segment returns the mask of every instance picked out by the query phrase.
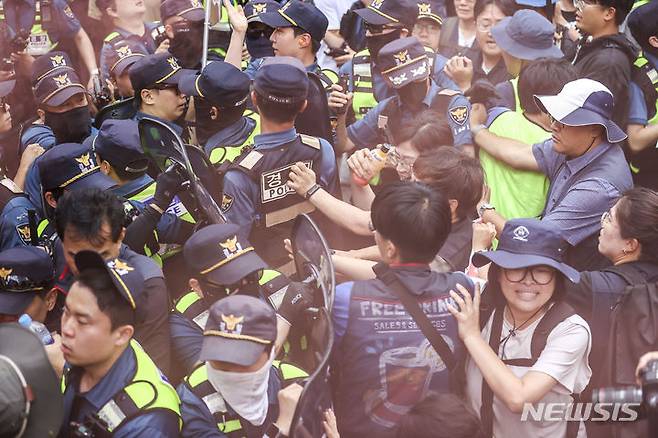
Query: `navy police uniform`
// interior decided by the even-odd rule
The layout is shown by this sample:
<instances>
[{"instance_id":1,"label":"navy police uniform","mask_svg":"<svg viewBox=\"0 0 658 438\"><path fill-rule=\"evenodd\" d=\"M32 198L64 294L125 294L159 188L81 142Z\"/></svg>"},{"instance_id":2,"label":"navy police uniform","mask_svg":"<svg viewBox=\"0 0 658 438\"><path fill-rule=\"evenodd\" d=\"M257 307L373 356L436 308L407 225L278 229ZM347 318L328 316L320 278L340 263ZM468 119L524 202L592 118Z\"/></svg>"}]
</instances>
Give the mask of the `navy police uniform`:
<instances>
[{"instance_id":1,"label":"navy police uniform","mask_svg":"<svg viewBox=\"0 0 658 438\"><path fill-rule=\"evenodd\" d=\"M271 424L278 418L278 402L277 393L284 383L308 376L303 371L291 365L273 361L268 378L266 395L268 401L267 412L263 423L255 425L240 415L221 394L223 392L250 389L244 388L215 388L208 377L208 367L212 367L211 361L219 361L244 366L250 366L260 359L263 353L272 350L277 333L275 312L270 306L253 297L237 295L221 299L211 306L204 334L203 345L200 357L203 362L176 388L181 399L181 412L184 424L181 437L260 437L266 435Z\"/></svg>"},{"instance_id":2,"label":"navy police uniform","mask_svg":"<svg viewBox=\"0 0 658 438\"><path fill-rule=\"evenodd\" d=\"M243 294L253 296L267 302L274 307L283 297L290 283L286 276L268 268L248 241L239 237L239 226L232 224L214 224L197 231L184 245L184 256L188 267L195 277L202 282L203 298L196 291L190 291L176 302L170 318L172 341L172 346L177 363L182 364L186 374L191 371L198 360L203 340L203 331L207 321L210 306L217 300L231 294Z\"/></svg>"},{"instance_id":3,"label":"navy police uniform","mask_svg":"<svg viewBox=\"0 0 658 438\"><path fill-rule=\"evenodd\" d=\"M31 232L29 216L29 211L32 210L36 212L36 208L29 199L27 195L21 192L19 188L10 180L5 178L0 181L0 250L3 250L19 246L31 245ZM38 223L40 217L35 214L35 221Z\"/></svg>"},{"instance_id":4,"label":"navy police uniform","mask_svg":"<svg viewBox=\"0 0 658 438\"><path fill-rule=\"evenodd\" d=\"M419 111L400 100L398 95L382 100L362 118L347 128L347 134L357 148L369 148L381 143L395 141L392 134L397 131L396 127L412 119ZM384 78L390 86L396 90L430 76L430 62L422 45L414 36L396 40L386 45L381 49L378 59ZM469 126L470 103L462 94L450 89L442 89L432 80L419 110L431 108L445 115L452 131L455 147L473 144Z\"/></svg>"},{"instance_id":5,"label":"navy police uniform","mask_svg":"<svg viewBox=\"0 0 658 438\"><path fill-rule=\"evenodd\" d=\"M67 437L72 435L73 429L71 422L83 423L93 416L99 416L107 425L105 432L114 437L131 437L149 434L161 437L178 437L181 425L179 399L174 389L167 381L150 357L136 341L132 340L110 369L91 390L81 394L79 387L84 370L76 366L66 368L62 381L64 397L65 420L58 436ZM105 270L115 286L118 299L125 300L134 310L143 290L144 280L137 269L127 261L120 259L114 259L106 262L96 253L89 251L82 251L75 256L76 264L80 271L93 268Z\"/></svg>"},{"instance_id":6,"label":"navy police uniform","mask_svg":"<svg viewBox=\"0 0 658 438\"><path fill-rule=\"evenodd\" d=\"M334 194L338 189L337 167L333 149L326 140L299 134L293 128L285 131L260 134L254 138L254 148L236 159L224 178L224 195L221 206L229 221L240 225L266 262L276 268L289 261L283 247L279 248L267 242L281 243L282 237L289 237L292 220L301 212L307 213L314 210L310 203L294 193L286 184L290 167L298 161L313 168L318 176L318 183ZM274 57L267 60L259 70L254 81L254 88L261 98L275 102L290 103L305 99L309 82L308 77L300 61L288 57Z\"/></svg>"},{"instance_id":7,"label":"navy police uniform","mask_svg":"<svg viewBox=\"0 0 658 438\"><path fill-rule=\"evenodd\" d=\"M25 312L38 294L50 291L54 278L53 262L47 253L40 248L32 247L19 247L0 251L0 315L11 315L17 318Z\"/></svg>"}]
</instances>

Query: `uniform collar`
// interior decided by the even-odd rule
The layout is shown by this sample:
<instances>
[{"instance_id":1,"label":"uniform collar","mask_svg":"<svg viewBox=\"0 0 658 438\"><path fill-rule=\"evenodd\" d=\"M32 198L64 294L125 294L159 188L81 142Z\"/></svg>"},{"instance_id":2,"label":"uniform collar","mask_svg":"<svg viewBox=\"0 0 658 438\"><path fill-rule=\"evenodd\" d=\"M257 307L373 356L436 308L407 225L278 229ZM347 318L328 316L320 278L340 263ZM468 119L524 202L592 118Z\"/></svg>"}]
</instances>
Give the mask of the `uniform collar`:
<instances>
[{"instance_id":1,"label":"uniform collar","mask_svg":"<svg viewBox=\"0 0 658 438\"><path fill-rule=\"evenodd\" d=\"M607 151L614 146L606 141L604 141L595 148L578 157L565 161L565 165L570 171L572 175L580 171Z\"/></svg>"},{"instance_id":2,"label":"uniform collar","mask_svg":"<svg viewBox=\"0 0 658 438\"><path fill-rule=\"evenodd\" d=\"M90 390L83 394L79 392L80 379L84 370L79 367L71 367L69 376L77 394L93 406L95 410L99 410L106 403L120 390L129 383L132 379L136 371L136 360L130 343L112 366L105 376Z\"/></svg>"},{"instance_id":3,"label":"uniform collar","mask_svg":"<svg viewBox=\"0 0 658 438\"><path fill-rule=\"evenodd\" d=\"M430 86L426 95L424 99L423 100L423 104L424 104L428 107L430 107L432 102L434 98L438 93L441 90L439 86L435 83L433 79L430 78Z\"/></svg>"},{"instance_id":4,"label":"uniform collar","mask_svg":"<svg viewBox=\"0 0 658 438\"><path fill-rule=\"evenodd\" d=\"M313 63L308 66L305 67L306 71L312 73L317 73L321 70L316 60Z\"/></svg>"},{"instance_id":5,"label":"uniform collar","mask_svg":"<svg viewBox=\"0 0 658 438\"><path fill-rule=\"evenodd\" d=\"M253 119L243 116L232 124L218 131L209 138L206 143L206 147L211 149L217 146L240 146L248 138L248 134L245 135L255 123ZM206 153L210 153L210 150L206 150Z\"/></svg>"},{"instance_id":6,"label":"uniform collar","mask_svg":"<svg viewBox=\"0 0 658 438\"><path fill-rule=\"evenodd\" d=\"M255 147L258 149L270 149L278 147L283 144L293 141L297 137L297 133L295 128L291 128L291 129L274 133L269 133L256 135L254 138Z\"/></svg>"},{"instance_id":7,"label":"uniform collar","mask_svg":"<svg viewBox=\"0 0 658 438\"><path fill-rule=\"evenodd\" d=\"M153 179L148 175L146 174L121 186L117 186L113 191L116 195L121 196L125 198L129 198L148 186L153 183Z\"/></svg>"}]
</instances>

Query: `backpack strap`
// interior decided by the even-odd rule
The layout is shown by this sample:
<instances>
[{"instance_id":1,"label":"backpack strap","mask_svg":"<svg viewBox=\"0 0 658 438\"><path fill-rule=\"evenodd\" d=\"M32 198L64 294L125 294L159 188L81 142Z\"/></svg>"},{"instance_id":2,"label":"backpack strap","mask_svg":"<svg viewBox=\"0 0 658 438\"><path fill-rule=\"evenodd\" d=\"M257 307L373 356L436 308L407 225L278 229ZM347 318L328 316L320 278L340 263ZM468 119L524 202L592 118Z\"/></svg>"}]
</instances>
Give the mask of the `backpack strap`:
<instances>
[{"instance_id":1,"label":"backpack strap","mask_svg":"<svg viewBox=\"0 0 658 438\"><path fill-rule=\"evenodd\" d=\"M409 314L419 327L434 349L437 354L447 366L448 370L453 370L457 362L453 353L441 334L436 330L420 307L417 300L389 267L389 266L383 263L379 263L372 268L378 279L388 286L398 297Z\"/></svg>"}]
</instances>

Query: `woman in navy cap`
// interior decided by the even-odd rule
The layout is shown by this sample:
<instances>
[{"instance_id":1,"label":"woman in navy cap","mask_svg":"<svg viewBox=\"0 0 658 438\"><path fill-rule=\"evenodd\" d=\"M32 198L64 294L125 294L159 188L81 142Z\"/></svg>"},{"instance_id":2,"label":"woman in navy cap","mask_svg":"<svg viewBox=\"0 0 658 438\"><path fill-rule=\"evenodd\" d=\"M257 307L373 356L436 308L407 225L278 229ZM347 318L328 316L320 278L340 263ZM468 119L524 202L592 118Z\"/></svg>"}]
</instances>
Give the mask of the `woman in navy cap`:
<instances>
[{"instance_id":1,"label":"woman in navy cap","mask_svg":"<svg viewBox=\"0 0 658 438\"><path fill-rule=\"evenodd\" d=\"M466 364L466 392L474 409L479 412L487 436L510 437L532 436L571 437L580 429L584 435L584 426L577 421L549 421L543 416L522 421L523 413L529 406L540 407L542 402L562 403L566 412L574 394L580 393L586 387L592 373L587 362L591 344L591 335L587 323L562 301L566 282L577 283L580 278L579 273L563 261L566 244L555 225L533 219L515 219L507 222L500 237L497 250L476 253L473 257L473 264L480 267L490 263L484 299L489 306L483 306L481 315L479 291L472 299L465 289L458 286L460 293L450 292L456 304L450 306L450 311L458 321L459 334L470 356Z\"/></svg>"}]
</instances>

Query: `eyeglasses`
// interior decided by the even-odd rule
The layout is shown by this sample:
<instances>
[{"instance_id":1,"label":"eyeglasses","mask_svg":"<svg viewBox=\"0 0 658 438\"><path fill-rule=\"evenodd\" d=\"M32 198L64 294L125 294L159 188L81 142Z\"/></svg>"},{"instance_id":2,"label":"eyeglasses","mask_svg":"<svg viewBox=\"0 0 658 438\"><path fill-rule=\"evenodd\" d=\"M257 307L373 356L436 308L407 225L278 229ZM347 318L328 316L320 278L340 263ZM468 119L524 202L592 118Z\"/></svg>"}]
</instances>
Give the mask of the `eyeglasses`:
<instances>
[{"instance_id":1,"label":"eyeglasses","mask_svg":"<svg viewBox=\"0 0 658 438\"><path fill-rule=\"evenodd\" d=\"M441 27L440 25L433 23L416 23L414 26L414 31L419 32L427 32L427 33L440 31Z\"/></svg>"},{"instance_id":2,"label":"eyeglasses","mask_svg":"<svg viewBox=\"0 0 658 438\"><path fill-rule=\"evenodd\" d=\"M160 91L165 90L170 90L174 92L178 95L182 94L179 89L177 85L173 84L163 84L161 85L157 85L152 87L152 89Z\"/></svg>"},{"instance_id":3,"label":"eyeglasses","mask_svg":"<svg viewBox=\"0 0 658 438\"><path fill-rule=\"evenodd\" d=\"M582 11L585 7L590 6L596 6L599 4L594 0L574 0L573 3L576 9Z\"/></svg>"},{"instance_id":4,"label":"eyeglasses","mask_svg":"<svg viewBox=\"0 0 658 438\"><path fill-rule=\"evenodd\" d=\"M551 282L555 274L555 270L549 267L543 266L533 266L531 267L516 269L504 269L503 272L505 277L509 282L516 283L520 283L524 281L527 275L529 271L533 282L539 285L545 285Z\"/></svg>"},{"instance_id":5,"label":"eyeglasses","mask_svg":"<svg viewBox=\"0 0 658 438\"><path fill-rule=\"evenodd\" d=\"M605 223L611 223L612 221L612 219L610 211L607 211L602 214L600 222L601 226L604 226Z\"/></svg>"}]
</instances>

